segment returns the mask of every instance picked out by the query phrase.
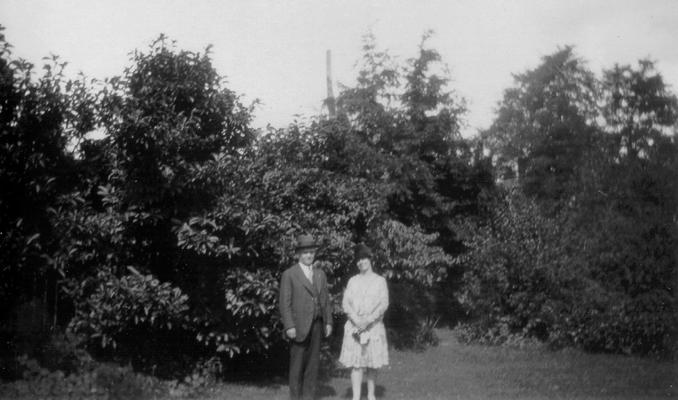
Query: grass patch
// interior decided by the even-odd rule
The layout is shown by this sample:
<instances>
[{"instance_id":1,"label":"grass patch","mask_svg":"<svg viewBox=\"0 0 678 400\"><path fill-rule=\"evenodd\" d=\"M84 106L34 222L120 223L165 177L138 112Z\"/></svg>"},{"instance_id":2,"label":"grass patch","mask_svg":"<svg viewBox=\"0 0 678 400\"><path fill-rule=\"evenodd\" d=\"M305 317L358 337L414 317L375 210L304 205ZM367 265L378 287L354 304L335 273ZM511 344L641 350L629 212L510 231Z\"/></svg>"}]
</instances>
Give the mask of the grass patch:
<instances>
[{"instance_id":1,"label":"grass patch","mask_svg":"<svg viewBox=\"0 0 678 400\"><path fill-rule=\"evenodd\" d=\"M589 354L570 349L555 352L536 346L522 348L512 347L494 347L460 344L450 330L438 330L439 345L420 352L391 350L391 365L380 373L377 383L377 398L384 399L430 400L437 399L461 399L465 400L486 399L556 400L565 399L678 399L678 367L676 363L645 358L600 354ZM36 396L27 394L21 399L44 398L111 398L149 400L154 399L180 399L184 397L200 400L288 400L288 389L284 377L240 384L230 383L207 384L198 391L166 390L168 382L156 381L117 367L101 367L97 376L90 381L74 386L81 389L107 378L119 390L106 393L85 391L92 396L51 396L50 380L44 380L41 390L24 390L19 393L44 393ZM320 383L319 393L322 400L351 399L350 384L347 370L336 371ZM163 390L149 391L124 391L127 387L136 388L153 384ZM21 381L14 384L16 388L29 383ZM88 376L79 376L80 381ZM0 389L0 398L5 398Z\"/></svg>"},{"instance_id":2,"label":"grass patch","mask_svg":"<svg viewBox=\"0 0 678 400\"><path fill-rule=\"evenodd\" d=\"M678 367L675 363L644 358L601 354L589 354L569 349L555 352L536 347L524 348L491 347L459 344L450 330L439 330L440 344L423 352L391 351L391 365L382 371L377 382L377 398L390 399L530 399L635 399L661 399L678 398ZM288 394L285 382L281 381L262 386L223 384L204 400L228 398L232 400L287 399ZM320 393L322 399L350 399L350 382L346 374L337 374L321 384Z\"/></svg>"}]
</instances>

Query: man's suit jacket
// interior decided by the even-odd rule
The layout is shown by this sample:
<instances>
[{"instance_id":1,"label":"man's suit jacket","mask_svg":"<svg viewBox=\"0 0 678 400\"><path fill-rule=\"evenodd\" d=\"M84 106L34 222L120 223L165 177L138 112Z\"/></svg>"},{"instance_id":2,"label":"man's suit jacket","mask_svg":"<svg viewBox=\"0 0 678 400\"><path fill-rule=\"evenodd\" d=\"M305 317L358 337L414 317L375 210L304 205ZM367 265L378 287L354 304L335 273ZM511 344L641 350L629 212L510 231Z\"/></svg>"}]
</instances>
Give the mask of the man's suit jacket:
<instances>
[{"instance_id":1,"label":"man's suit jacket","mask_svg":"<svg viewBox=\"0 0 678 400\"><path fill-rule=\"evenodd\" d=\"M279 305L283 326L285 331L292 328L296 329L296 341L301 342L305 340L309 333L313 321L314 303L314 296L319 296L320 304L320 313L325 325L332 323L332 312L327 285L327 280L323 270L314 267L313 276L313 284L309 280L305 275L300 265L296 264L284 271L281 279L279 297ZM317 290L313 289L314 284Z\"/></svg>"}]
</instances>

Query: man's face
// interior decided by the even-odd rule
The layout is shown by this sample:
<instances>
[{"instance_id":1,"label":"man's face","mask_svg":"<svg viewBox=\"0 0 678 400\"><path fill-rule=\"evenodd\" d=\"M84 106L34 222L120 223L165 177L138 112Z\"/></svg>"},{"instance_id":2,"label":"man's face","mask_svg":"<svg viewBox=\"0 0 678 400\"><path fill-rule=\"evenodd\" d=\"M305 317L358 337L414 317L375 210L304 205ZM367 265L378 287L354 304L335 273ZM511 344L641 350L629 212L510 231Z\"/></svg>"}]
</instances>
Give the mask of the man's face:
<instances>
[{"instance_id":1,"label":"man's face","mask_svg":"<svg viewBox=\"0 0 678 400\"><path fill-rule=\"evenodd\" d=\"M313 263L315 255L315 249L303 249L298 252L299 262L305 265L310 265Z\"/></svg>"}]
</instances>

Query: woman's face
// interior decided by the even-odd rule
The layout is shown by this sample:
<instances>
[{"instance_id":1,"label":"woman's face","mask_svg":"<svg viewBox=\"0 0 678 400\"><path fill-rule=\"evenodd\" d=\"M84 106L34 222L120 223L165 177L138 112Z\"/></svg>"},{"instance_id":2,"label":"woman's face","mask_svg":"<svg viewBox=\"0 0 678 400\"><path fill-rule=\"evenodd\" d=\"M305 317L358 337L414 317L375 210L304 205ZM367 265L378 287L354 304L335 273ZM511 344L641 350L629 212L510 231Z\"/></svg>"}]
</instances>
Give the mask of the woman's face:
<instances>
[{"instance_id":1,"label":"woman's face","mask_svg":"<svg viewBox=\"0 0 678 400\"><path fill-rule=\"evenodd\" d=\"M363 258L359 260L358 259L357 265L360 272L363 273L368 271L371 270L371 262L369 258Z\"/></svg>"}]
</instances>

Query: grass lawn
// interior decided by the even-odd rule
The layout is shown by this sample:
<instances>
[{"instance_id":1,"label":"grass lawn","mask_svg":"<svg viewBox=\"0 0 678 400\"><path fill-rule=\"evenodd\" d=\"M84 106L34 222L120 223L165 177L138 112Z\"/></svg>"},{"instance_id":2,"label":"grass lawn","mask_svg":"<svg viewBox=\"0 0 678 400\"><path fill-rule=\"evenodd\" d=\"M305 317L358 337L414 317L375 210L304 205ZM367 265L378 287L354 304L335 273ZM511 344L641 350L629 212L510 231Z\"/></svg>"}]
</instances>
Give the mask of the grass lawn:
<instances>
[{"instance_id":1,"label":"grass lawn","mask_svg":"<svg viewBox=\"0 0 678 400\"><path fill-rule=\"evenodd\" d=\"M449 330L439 330L438 334L441 340L439 345L422 352L409 352L391 351L391 365L380 373L377 383L377 398L384 399L565 399L663 399L678 398L678 367L676 363L663 362L647 359L613 355L588 354L571 350L555 352L533 348L525 349L460 345ZM265 385L227 384L220 386L203 399L255 400L262 399L288 399L288 392L284 382L272 382ZM351 399L349 376L335 376L321 383L319 391L320 399Z\"/></svg>"}]
</instances>

